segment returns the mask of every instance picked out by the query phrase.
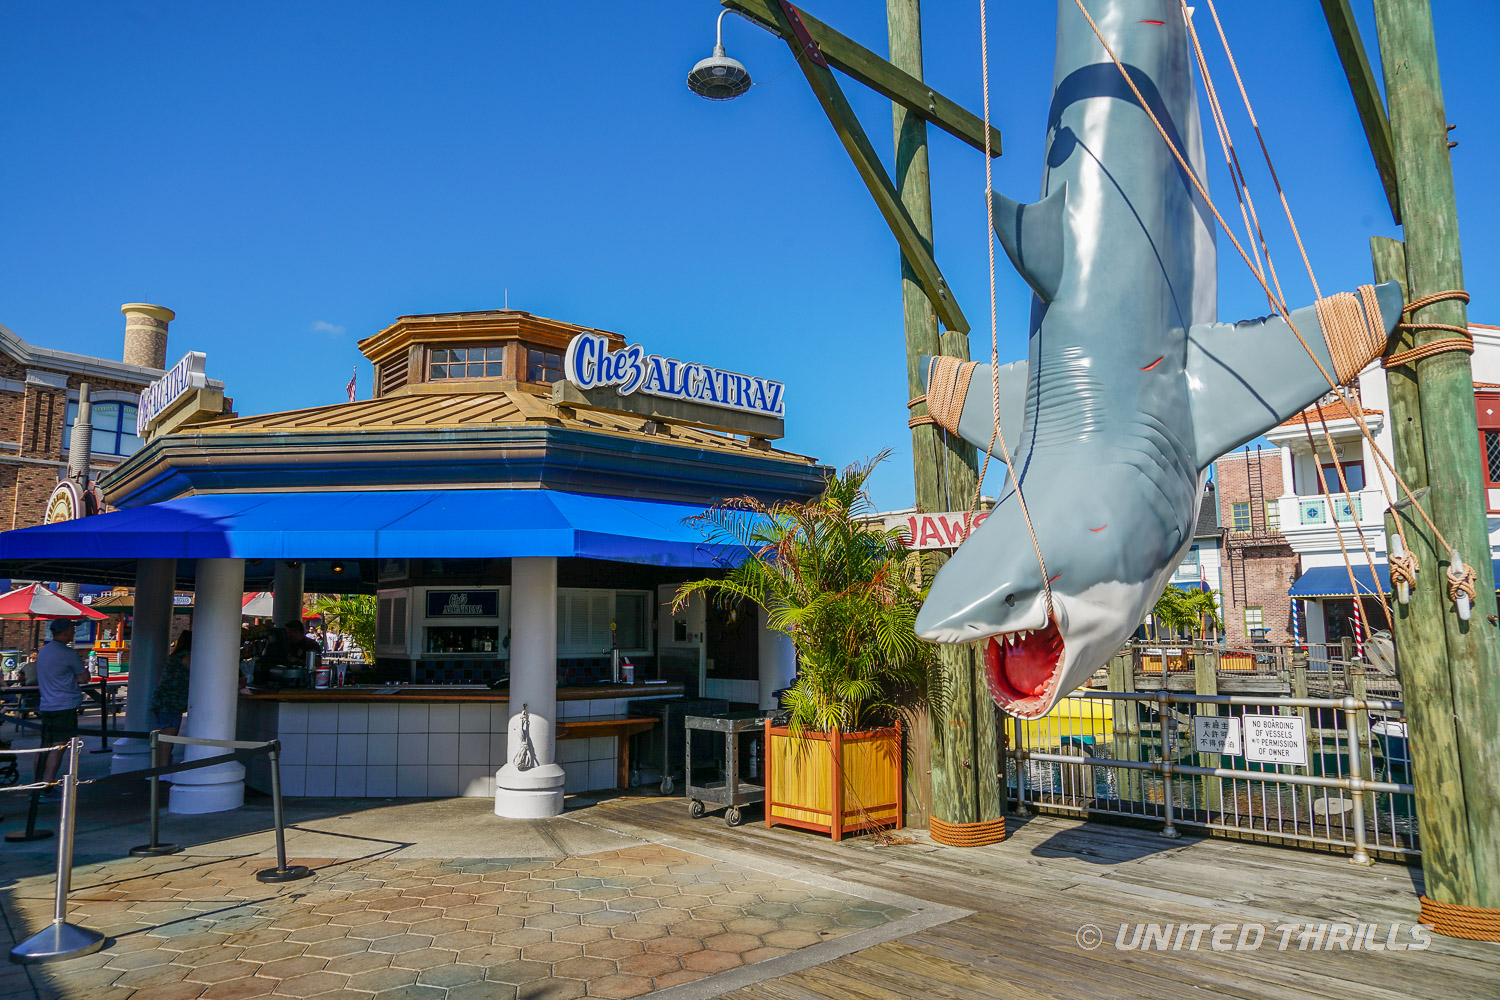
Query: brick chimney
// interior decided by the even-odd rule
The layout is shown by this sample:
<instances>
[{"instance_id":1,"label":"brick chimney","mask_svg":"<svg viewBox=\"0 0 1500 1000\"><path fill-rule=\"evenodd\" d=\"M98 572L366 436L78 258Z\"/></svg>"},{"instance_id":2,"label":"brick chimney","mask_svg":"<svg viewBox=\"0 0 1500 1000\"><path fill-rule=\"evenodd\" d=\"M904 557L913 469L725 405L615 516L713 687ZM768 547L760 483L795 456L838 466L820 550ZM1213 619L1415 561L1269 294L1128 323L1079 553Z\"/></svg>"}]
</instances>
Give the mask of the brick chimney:
<instances>
[{"instance_id":1,"label":"brick chimney","mask_svg":"<svg viewBox=\"0 0 1500 1000\"><path fill-rule=\"evenodd\" d=\"M128 364L157 369L166 369L168 325L175 317L175 312L165 307L144 303L128 303L121 306L121 312L126 316L126 324L123 361Z\"/></svg>"}]
</instances>

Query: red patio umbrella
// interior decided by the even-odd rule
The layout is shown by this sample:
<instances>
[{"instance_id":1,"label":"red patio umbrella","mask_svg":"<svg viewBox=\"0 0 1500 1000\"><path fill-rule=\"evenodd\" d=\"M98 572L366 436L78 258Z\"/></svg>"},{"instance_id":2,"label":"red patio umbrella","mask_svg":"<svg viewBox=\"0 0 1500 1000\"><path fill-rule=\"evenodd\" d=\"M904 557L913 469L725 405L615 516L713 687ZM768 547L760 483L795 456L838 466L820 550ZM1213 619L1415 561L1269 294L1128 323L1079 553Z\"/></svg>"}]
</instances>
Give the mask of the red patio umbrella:
<instances>
[{"instance_id":1,"label":"red patio umbrella","mask_svg":"<svg viewBox=\"0 0 1500 1000\"><path fill-rule=\"evenodd\" d=\"M40 584L33 584L12 591L0 597L0 619L13 620L86 619L103 620L109 616L73 601Z\"/></svg>"}]
</instances>

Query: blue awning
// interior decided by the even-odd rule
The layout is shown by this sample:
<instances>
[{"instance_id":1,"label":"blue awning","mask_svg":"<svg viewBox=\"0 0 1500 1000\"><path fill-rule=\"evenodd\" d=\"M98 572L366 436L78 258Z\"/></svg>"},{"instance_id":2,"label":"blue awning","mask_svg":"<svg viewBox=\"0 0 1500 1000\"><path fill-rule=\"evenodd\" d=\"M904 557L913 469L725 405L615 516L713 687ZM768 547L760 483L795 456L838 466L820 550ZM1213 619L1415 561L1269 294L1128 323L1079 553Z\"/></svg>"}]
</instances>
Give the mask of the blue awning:
<instances>
[{"instance_id":1,"label":"blue awning","mask_svg":"<svg viewBox=\"0 0 1500 1000\"><path fill-rule=\"evenodd\" d=\"M1322 566L1308 569L1296 580L1288 592L1291 597L1311 598L1332 597L1352 597L1352 592L1348 568L1342 566ZM1354 564L1354 574L1362 595L1374 596L1378 593L1388 593L1390 588L1387 563L1376 563L1380 590L1376 591L1369 564Z\"/></svg>"},{"instance_id":2,"label":"blue awning","mask_svg":"<svg viewBox=\"0 0 1500 1000\"><path fill-rule=\"evenodd\" d=\"M1325 566L1308 569L1294 583L1288 593L1292 598L1352 597L1348 568ZM1362 595L1374 597L1377 593L1373 584L1369 564L1354 564L1354 573ZM1379 561L1376 565L1381 593L1390 593L1388 565ZM1500 560L1492 560L1496 579L1500 581Z\"/></svg>"},{"instance_id":3,"label":"blue awning","mask_svg":"<svg viewBox=\"0 0 1500 1000\"><path fill-rule=\"evenodd\" d=\"M431 490L423 491L210 494L187 497L56 524L0 532L0 560L113 560L146 558L345 559L541 557L577 557L675 567L728 566L745 558L742 547L709 544L698 529L682 522L704 511L701 506L540 490Z\"/></svg>"}]
</instances>

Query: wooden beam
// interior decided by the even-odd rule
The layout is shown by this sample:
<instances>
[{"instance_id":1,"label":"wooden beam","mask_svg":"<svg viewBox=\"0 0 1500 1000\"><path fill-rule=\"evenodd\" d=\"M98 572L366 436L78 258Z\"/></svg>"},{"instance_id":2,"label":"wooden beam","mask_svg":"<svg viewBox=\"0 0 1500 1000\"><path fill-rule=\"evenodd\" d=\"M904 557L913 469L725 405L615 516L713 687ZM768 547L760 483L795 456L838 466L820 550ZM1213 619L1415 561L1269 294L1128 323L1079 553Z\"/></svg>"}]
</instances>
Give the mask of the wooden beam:
<instances>
[{"instance_id":1,"label":"wooden beam","mask_svg":"<svg viewBox=\"0 0 1500 1000\"><path fill-rule=\"evenodd\" d=\"M1375 77L1348 0L1321 0L1322 8L1348 81L1395 223L1401 225L1401 213L1393 144L1390 124Z\"/></svg>"},{"instance_id":2,"label":"wooden beam","mask_svg":"<svg viewBox=\"0 0 1500 1000\"><path fill-rule=\"evenodd\" d=\"M933 257L930 242L924 239L901 200L890 178L815 42L810 44L799 35L778 4L772 11L777 23L777 32L787 43L850 157L894 235L903 253L943 324L951 330L967 334L970 327Z\"/></svg>"},{"instance_id":3,"label":"wooden beam","mask_svg":"<svg viewBox=\"0 0 1500 1000\"><path fill-rule=\"evenodd\" d=\"M803 11L798 11L808 34L818 46L828 64L980 151L985 149L983 120L960 105L938 93L921 80L897 68L871 51ZM796 39L783 32L778 20L779 9L776 0L721 0L722 5L791 42ZM1001 156L1001 133L991 125L990 132L991 156Z\"/></svg>"}]
</instances>

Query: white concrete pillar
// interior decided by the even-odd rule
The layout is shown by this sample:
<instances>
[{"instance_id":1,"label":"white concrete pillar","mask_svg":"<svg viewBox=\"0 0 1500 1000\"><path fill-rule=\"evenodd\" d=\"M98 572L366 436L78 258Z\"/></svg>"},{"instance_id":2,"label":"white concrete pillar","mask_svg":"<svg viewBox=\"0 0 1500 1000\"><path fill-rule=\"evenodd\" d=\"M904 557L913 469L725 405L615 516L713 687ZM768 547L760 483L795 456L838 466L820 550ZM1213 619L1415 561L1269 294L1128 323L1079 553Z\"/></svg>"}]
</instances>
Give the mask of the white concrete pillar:
<instances>
[{"instance_id":1,"label":"white concrete pillar","mask_svg":"<svg viewBox=\"0 0 1500 1000\"><path fill-rule=\"evenodd\" d=\"M496 773L496 815L511 818L542 818L561 814L563 807L565 771L555 761L555 735L557 668L556 601L556 558L514 558L512 562L510 676L509 693L508 760Z\"/></svg>"},{"instance_id":2,"label":"white concrete pillar","mask_svg":"<svg viewBox=\"0 0 1500 1000\"><path fill-rule=\"evenodd\" d=\"M281 627L289 622L302 620L304 593L304 564L300 562L277 561L274 568L272 624L276 627Z\"/></svg>"},{"instance_id":3,"label":"white concrete pillar","mask_svg":"<svg viewBox=\"0 0 1500 1000\"><path fill-rule=\"evenodd\" d=\"M1294 484L1294 478L1293 453L1290 447L1283 445L1280 449L1281 467L1283 486L1281 496L1285 497L1294 495L1295 491Z\"/></svg>"},{"instance_id":4,"label":"white concrete pillar","mask_svg":"<svg viewBox=\"0 0 1500 1000\"><path fill-rule=\"evenodd\" d=\"M147 731L153 728L150 702L169 651L175 585L176 559L142 559L137 562L134 590L134 608L124 729L135 731ZM149 746L146 740L132 738L115 740L110 772L117 773L149 767Z\"/></svg>"},{"instance_id":5,"label":"white concrete pillar","mask_svg":"<svg viewBox=\"0 0 1500 1000\"><path fill-rule=\"evenodd\" d=\"M236 734L244 577L244 559L199 559L197 565L188 715L184 725L185 735L201 738L233 740ZM237 808L243 804L245 767L237 762L174 774L168 811L175 814L213 813ZM184 760L200 759L226 753L220 748L187 746Z\"/></svg>"},{"instance_id":6,"label":"white concrete pillar","mask_svg":"<svg viewBox=\"0 0 1500 1000\"><path fill-rule=\"evenodd\" d=\"M769 629L767 625L767 612L757 607L757 619L759 627L758 649L759 706L762 710L779 708L779 704L773 693L791 685L796 673L796 655L795 648L790 638L781 632Z\"/></svg>"}]
</instances>

